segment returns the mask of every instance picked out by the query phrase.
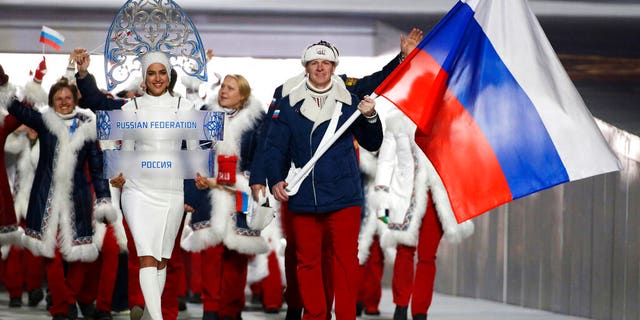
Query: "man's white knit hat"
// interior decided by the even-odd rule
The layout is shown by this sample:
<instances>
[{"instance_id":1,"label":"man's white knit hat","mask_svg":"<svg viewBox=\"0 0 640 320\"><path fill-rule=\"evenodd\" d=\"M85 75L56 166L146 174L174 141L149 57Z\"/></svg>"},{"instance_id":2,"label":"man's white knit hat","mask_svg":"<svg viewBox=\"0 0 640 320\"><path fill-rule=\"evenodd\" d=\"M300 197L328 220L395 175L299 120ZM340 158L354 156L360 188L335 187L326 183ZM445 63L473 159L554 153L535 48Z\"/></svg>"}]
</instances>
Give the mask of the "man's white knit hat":
<instances>
[{"instance_id":1,"label":"man's white knit hat","mask_svg":"<svg viewBox=\"0 0 640 320\"><path fill-rule=\"evenodd\" d=\"M306 48L303 52L301 60L302 66L306 66L307 63L313 60L319 59L331 61L337 66L339 62L339 53L336 47L330 43L322 40L319 42L311 45Z\"/></svg>"},{"instance_id":2,"label":"man's white knit hat","mask_svg":"<svg viewBox=\"0 0 640 320\"><path fill-rule=\"evenodd\" d=\"M152 51L145 54L141 59L142 75L143 79L146 79L146 74L147 70L150 65L155 63L159 63L164 65L169 76L169 79L171 79L171 71L172 67L168 55L160 51Z\"/></svg>"}]
</instances>

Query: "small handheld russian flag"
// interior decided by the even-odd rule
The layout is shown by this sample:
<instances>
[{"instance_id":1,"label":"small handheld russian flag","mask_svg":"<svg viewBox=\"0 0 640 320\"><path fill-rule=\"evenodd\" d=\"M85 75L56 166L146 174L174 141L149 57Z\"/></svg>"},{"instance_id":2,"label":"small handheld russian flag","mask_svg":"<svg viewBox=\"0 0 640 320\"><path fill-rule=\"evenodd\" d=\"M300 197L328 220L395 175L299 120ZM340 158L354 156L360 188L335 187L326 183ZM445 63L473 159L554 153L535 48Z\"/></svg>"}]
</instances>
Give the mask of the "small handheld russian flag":
<instances>
[{"instance_id":1,"label":"small handheld russian flag","mask_svg":"<svg viewBox=\"0 0 640 320\"><path fill-rule=\"evenodd\" d=\"M65 39L63 35L57 31L53 29L46 26L42 26L39 42L52 47L57 51L59 51Z\"/></svg>"}]
</instances>

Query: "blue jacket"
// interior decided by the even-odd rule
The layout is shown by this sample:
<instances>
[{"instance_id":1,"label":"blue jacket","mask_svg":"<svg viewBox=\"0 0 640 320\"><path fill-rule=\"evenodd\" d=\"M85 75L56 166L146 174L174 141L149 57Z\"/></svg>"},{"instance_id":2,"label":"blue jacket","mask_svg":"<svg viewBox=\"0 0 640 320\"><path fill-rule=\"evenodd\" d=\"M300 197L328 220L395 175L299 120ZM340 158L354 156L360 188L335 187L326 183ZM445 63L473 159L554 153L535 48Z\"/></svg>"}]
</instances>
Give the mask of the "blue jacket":
<instances>
[{"instance_id":1,"label":"blue jacket","mask_svg":"<svg viewBox=\"0 0 640 320\"><path fill-rule=\"evenodd\" d=\"M79 106L90 109L94 112L98 110L120 110L123 105L128 101L124 99L115 99L108 96L98 89L95 78L92 74L88 74L85 78L81 79L77 73L75 74L76 84L81 94L81 98L79 100Z\"/></svg>"},{"instance_id":2,"label":"blue jacket","mask_svg":"<svg viewBox=\"0 0 640 320\"><path fill-rule=\"evenodd\" d=\"M377 150L382 142L382 128L380 120L370 123L361 115L317 162L313 170L302 183L298 193L289 198L288 207L294 212L326 213L352 206L361 206L363 201L363 193L355 146L354 139L364 148L371 151ZM303 104L304 98L292 105L290 101L292 95L288 95L277 105L271 119L265 142L266 173L270 188L277 183L285 180L291 161L299 168L303 167L310 159L316 150L328 127L329 121L322 122L312 131L314 123L303 115L300 110ZM350 104L343 102L338 124L338 128L356 111L359 100L355 95L351 94Z\"/></svg>"},{"instance_id":3,"label":"blue jacket","mask_svg":"<svg viewBox=\"0 0 640 320\"><path fill-rule=\"evenodd\" d=\"M382 68L381 70L362 78L353 78L346 75L338 75L345 83L346 89L360 99L363 99L365 95L370 95L401 62L401 56L397 55ZM256 154L251 165L250 185L259 184L266 185L266 175L264 145L264 138L259 142ZM282 100L283 94L283 87L282 85L275 89L272 100L269 106L266 119L263 123L262 132L267 132L270 120L277 104Z\"/></svg>"}]
</instances>

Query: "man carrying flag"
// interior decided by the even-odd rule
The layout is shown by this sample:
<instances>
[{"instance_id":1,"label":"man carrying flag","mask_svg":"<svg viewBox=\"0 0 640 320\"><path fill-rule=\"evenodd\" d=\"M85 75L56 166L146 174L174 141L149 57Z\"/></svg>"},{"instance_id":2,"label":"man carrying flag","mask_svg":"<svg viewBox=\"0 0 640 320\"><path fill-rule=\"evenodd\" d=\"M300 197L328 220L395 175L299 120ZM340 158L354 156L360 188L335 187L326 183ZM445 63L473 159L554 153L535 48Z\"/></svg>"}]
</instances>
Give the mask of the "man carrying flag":
<instances>
[{"instance_id":1,"label":"man carrying flag","mask_svg":"<svg viewBox=\"0 0 640 320\"><path fill-rule=\"evenodd\" d=\"M44 45L48 45L52 47L57 51L59 51L65 39L63 35L57 31L53 29L46 26L42 26L39 42L43 44L43 52L44 50Z\"/></svg>"},{"instance_id":2,"label":"man carrying flag","mask_svg":"<svg viewBox=\"0 0 640 320\"><path fill-rule=\"evenodd\" d=\"M619 163L610 149L565 71L525 0L460 0L395 71L374 92L387 98L416 123L421 134L416 134L416 141L434 165L445 186L458 223L468 220L504 203L555 185L621 169Z\"/></svg>"}]
</instances>

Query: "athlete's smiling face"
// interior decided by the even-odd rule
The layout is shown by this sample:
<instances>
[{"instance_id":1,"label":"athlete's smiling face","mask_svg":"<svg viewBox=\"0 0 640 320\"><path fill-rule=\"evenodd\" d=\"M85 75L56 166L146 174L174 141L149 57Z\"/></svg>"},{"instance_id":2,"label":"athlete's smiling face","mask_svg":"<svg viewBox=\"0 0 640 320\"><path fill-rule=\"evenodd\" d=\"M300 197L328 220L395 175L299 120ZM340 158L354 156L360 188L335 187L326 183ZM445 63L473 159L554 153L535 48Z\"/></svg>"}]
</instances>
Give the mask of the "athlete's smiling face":
<instances>
[{"instance_id":1,"label":"athlete's smiling face","mask_svg":"<svg viewBox=\"0 0 640 320\"><path fill-rule=\"evenodd\" d=\"M54 94L53 99L53 105L54 109L58 114L65 115L69 114L74 110L76 103L73 95L71 91L68 87L63 87Z\"/></svg>"},{"instance_id":2,"label":"athlete's smiling face","mask_svg":"<svg viewBox=\"0 0 640 320\"><path fill-rule=\"evenodd\" d=\"M163 64L159 63L152 63L147 69L146 73L145 82L147 90L147 93L153 96L159 96L165 93L169 86L169 72Z\"/></svg>"}]
</instances>

